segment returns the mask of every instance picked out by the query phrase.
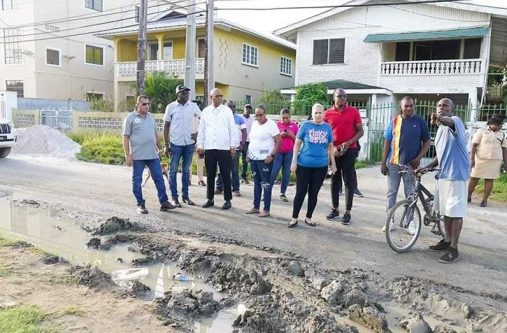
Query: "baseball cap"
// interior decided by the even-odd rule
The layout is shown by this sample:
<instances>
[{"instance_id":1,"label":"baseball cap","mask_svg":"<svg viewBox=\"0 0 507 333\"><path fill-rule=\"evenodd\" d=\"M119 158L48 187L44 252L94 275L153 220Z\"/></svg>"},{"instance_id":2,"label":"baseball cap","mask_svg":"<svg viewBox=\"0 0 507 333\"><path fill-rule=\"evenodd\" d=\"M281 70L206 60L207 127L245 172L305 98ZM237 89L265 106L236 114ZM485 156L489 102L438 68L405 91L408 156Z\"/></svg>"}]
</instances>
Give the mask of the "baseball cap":
<instances>
[{"instance_id":1,"label":"baseball cap","mask_svg":"<svg viewBox=\"0 0 507 333\"><path fill-rule=\"evenodd\" d=\"M176 94L177 94L184 91L190 91L191 89L186 86L182 84L183 85L178 85L176 88Z\"/></svg>"}]
</instances>

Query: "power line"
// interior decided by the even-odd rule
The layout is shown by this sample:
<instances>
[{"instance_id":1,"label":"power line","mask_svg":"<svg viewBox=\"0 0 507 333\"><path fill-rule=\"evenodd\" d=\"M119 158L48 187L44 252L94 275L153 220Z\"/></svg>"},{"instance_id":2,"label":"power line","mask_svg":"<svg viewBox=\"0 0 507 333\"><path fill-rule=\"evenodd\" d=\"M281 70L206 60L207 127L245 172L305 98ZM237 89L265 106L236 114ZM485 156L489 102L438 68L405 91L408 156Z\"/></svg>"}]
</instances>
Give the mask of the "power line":
<instances>
[{"instance_id":1,"label":"power line","mask_svg":"<svg viewBox=\"0 0 507 333\"><path fill-rule=\"evenodd\" d=\"M53 37L37 38L25 40L17 41L4 41L4 44L13 44L26 42L30 42L46 40L58 39L60 38L64 39L68 37L81 36L81 35L94 34L111 31L110 27L109 29L104 29L79 33L72 34L63 36ZM186 17L186 15L188 15L203 13L206 11L204 10L200 10L192 13L188 13L185 15L177 16L174 17ZM127 28L136 27L139 25L137 24L131 24L133 25L128 25L120 27L119 29L123 29ZM152 13L152 15L158 15L158 13Z\"/></svg>"},{"instance_id":2,"label":"power line","mask_svg":"<svg viewBox=\"0 0 507 333\"><path fill-rule=\"evenodd\" d=\"M100 14L96 13L76 15L60 19L56 19L44 21L29 23L18 25L10 25L11 28L16 28L29 27L41 25L62 23L66 23L74 21L84 20L92 18L95 18L107 16L124 13L125 12L133 10L131 9L126 10L127 6L120 6L122 7L117 7L110 9L106 11L102 11ZM155 8L164 6L168 6L188 1L186 0L180 0L170 3L161 4L152 6L149 8Z\"/></svg>"},{"instance_id":3,"label":"power line","mask_svg":"<svg viewBox=\"0 0 507 333\"><path fill-rule=\"evenodd\" d=\"M228 7L216 8L219 10L239 10L258 11L275 10L298 9L320 9L333 8L331 9L340 8L345 8L368 7L373 7L393 5L402 5L425 4L429 4L451 2L457 2L461 0L422 0L420 1L402 2L396 1L398 2L374 3L356 4L334 5L310 6L306 6L286 7L288 6L280 7L254 7L244 8L246 7L238 8L226 8Z\"/></svg>"},{"instance_id":4,"label":"power line","mask_svg":"<svg viewBox=\"0 0 507 333\"><path fill-rule=\"evenodd\" d=\"M63 29L56 31L54 31L54 33L58 33L62 32L75 30L90 27L102 25L109 24L122 21L129 20L136 18L135 14L134 16L130 16L125 18L116 19L108 21L102 21L98 23L94 23L86 25L80 26L76 26L71 28ZM48 33L44 31L41 32L35 33L21 34L15 35L15 37L19 37L34 36L46 34ZM187 5L185 6L178 6L177 10L178 9L183 9L189 6ZM156 16L160 13L152 13L148 15L152 15ZM179 17L185 17L185 15L183 15ZM203 4L203 2L202 2L198 4ZM148 8L152 8L154 7L150 7Z\"/></svg>"}]
</instances>

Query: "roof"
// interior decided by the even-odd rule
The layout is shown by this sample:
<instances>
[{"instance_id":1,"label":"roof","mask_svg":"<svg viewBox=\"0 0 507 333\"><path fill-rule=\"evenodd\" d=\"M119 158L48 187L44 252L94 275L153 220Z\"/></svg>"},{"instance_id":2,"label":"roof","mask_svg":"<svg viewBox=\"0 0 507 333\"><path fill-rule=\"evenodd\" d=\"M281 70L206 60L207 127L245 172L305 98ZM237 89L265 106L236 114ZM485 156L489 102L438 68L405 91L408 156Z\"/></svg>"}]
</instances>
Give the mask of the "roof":
<instances>
[{"instance_id":1,"label":"roof","mask_svg":"<svg viewBox=\"0 0 507 333\"><path fill-rule=\"evenodd\" d=\"M159 14L147 23L147 31L152 32L172 30L186 29L187 21L186 14L180 13L179 18L172 9L165 13ZM215 27L237 30L256 37L291 49L296 50L296 45L286 40L274 35L258 32L222 18L215 17ZM138 26L131 26L123 28L113 29L103 33L97 34L97 36L107 39L111 39L116 36L120 36L138 33ZM196 16L196 27L205 27L205 20L204 16Z\"/></svg>"},{"instance_id":2,"label":"roof","mask_svg":"<svg viewBox=\"0 0 507 333\"><path fill-rule=\"evenodd\" d=\"M341 6L330 10L327 10L319 14L307 18L278 29L273 32L276 36L284 35L288 35L292 33L296 30L302 27L332 16L350 9L353 7L345 7L348 5L357 6L364 5L370 2L373 3L379 3L379 0L350 0L348 1L342 1L336 5ZM507 8L502 8L493 6L489 6L472 4L466 4L459 2L442 2L438 3L429 3L429 5L439 6L484 13L490 14L494 16L507 17ZM404 0L408 3L412 2L409 0Z\"/></svg>"},{"instance_id":3,"label":"roof","mask_svg":"<svg viewBox=\"0 0 507 333\"><path fill-rule=\"evenodd\" d=\"M398 33L390 33L370 34L365 37L364 42L387 42L404 41L427 40L449 39L454 38L481 37L486 36L490 28L486 26L487 27L479 27L447 30L429 31L410 32Z\"/></svg>"}]
</instances>

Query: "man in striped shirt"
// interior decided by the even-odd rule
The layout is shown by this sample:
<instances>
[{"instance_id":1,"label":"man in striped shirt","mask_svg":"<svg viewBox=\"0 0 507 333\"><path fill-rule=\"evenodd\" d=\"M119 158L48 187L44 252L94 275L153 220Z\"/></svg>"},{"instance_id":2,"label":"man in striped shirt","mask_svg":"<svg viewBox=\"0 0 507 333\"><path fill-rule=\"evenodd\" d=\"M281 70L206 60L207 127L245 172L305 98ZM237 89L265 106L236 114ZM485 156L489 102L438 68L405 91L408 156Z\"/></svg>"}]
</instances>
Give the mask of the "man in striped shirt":
<instances>
[{"instance_id":1,"label":"man in striped shirt","mask_svg":"<svg viewBox=\"0 0 507 333\"><path fill-rule=\"evenodd\" d=\"M381 168L381 173L388 176L387 207L387 212L395 205L399 187L402 178L403 177L405 198L416 191L415 184L415 178L413 173L399 173L400 166L407 166L414 170L418 168L421 160L428 150L430 145L430 137L428 127L424 119L414 114L414 101L410 96L404 96L400 103L400 113L391 120L386 129L384 137L385 138ZM413 231L415 226L409 225L409 231Z\"/></svg>"}]
</instances>

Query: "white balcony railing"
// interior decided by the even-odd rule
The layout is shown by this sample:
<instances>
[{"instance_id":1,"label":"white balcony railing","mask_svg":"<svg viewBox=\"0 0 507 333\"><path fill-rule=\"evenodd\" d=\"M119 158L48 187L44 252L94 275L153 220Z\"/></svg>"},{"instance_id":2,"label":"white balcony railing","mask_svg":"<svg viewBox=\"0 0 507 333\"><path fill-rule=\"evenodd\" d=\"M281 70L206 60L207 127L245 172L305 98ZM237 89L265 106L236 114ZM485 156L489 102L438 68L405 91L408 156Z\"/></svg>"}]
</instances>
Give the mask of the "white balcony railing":
<instances>
[{"instance_id":1,"label":"white balcony railing","mask_svg":"<svg viewBox=\"0 0 507 333\"><path fill-rule=\"evenodd\" d=\"M185 59L178 59L174 60L165 60L145 61L145 69L146 73L151 73L157 71L159 71L180 76L185 74ZM135 77L137 69L137 63L134 61L130 62L120 62L116 63L116 72L119 77ZM204 59L199 57L196 61L196 67L195 74L204 74Z\"/></svg>"},{"instance_id":2,"label":"white balcony railing","mask_svg":"<svg viewBox=\"0 0 507 333\"><path fill-rule=\"evenodd\" d=\"M380 75L396 76L397 75L457 75L480 74L484 73L484 59L460 59L458 60L443 60L421 61L410 61L388 62L381 62Z\"/></svg>"}]
</instances>

